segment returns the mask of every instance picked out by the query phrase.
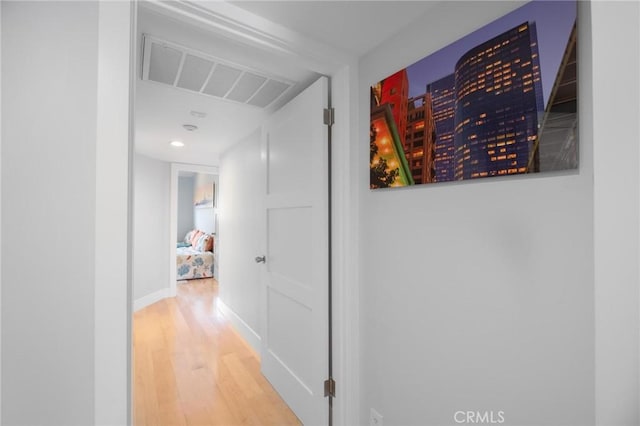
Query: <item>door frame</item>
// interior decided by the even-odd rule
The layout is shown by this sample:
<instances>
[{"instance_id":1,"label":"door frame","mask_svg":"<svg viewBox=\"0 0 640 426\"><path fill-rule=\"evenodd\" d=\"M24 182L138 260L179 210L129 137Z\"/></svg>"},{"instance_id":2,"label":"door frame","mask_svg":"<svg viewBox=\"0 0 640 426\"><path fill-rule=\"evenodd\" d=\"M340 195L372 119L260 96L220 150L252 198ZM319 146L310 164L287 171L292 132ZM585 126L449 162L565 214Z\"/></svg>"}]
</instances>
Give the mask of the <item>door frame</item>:
<instances>
[{"instance_id":1,"label":"door frame","mask_svg":"<svg viewBox=\"0 0 640 426\"><path fill-rule=\"evenodd\" d=\"M178 1L172 2L147 2L144 7L151 7L157 11L202 27L235 40L242 44L250 44L274 53L291 57L303 66L330 77L330 105L335 108L335 123L332 128L332 211L333 313L333 376L336 381L336 396L333 403L334 421L335 426L359 424L362 416L360 412L360 336L359 279L361 268L358 239L359 189L364 180L352 165L357 164L359 127L358 96L358 58L290 31L225 2L209 2L206 8L197 4ZM129 419L132 408L130 344L132 338L129 334L126 344L129 356L127 393ZM137 74L130 75L133 95ZM172 186L177 184L172 165ZM132 32L132 45L136 44L136 33ZM171 229L171 238L175 237L177 226L176 222L175 229ZM175 277L175 269L171 269L169 280ZM177 167L194 167L189 165L175 163ZM175 278L172 286L171 292L175 294ZM129 117L133 123L133 109ZM127 325L131 329L131 317ZM129 254L128 261L133 262ZM129 312L132 307L129 300ZM175 259L175 248L172 253ZM132 172L129 177L131 183Z\"/></svg>"},{"instance_id":2,"label":"door frame","mask_svg":"<svg viewBox=\"0 0 640 426\"><path fill-rule=\"evenodd\" d=\"M94 425L132 424L132 308L133 210L133 169L135 106L136 58L137 0L129 2L99 2L97 18L98 35L96 140L95 225L94 318Z\"/></svg>"},{"instance_id":3,"label":"door frame","mask_svg":"<svg viewBox=\"0 0 640 426\"><path fill-rule=\"evenodd\" d=\"M358 141L358 65L355 61L343 67L330 77L330 106L335 109L335 121L331 129L332 149L332 213L332 242L331 253L332 257L333 377L336 382L336 394L333 405L334 424L338 426L361 424L360 401L361 390L360 377L361 366L360 361L360 285L361 263L358 238L359 228L359 189L363 179L354 168L359 151L358 144L351 141Z\"/></svg>"},{"instance_id":4,"label":"door frame","mask_svg":"<svg viewBox=\"0 0 640 426\"><path fill-rule=\"evenodd\" d=\"M170 198L170 237L169 241L175 241L177 233L178 199L178 181L180 172L189 172L219 175L219 167L215 166L209 166L178 163L171 163ZM170 244L169 247L170 258L169 279L168 285L169 291L169 297L175 297L177 293L177 266L175 261L176 257L176 244Z\"/></svg>"}]
</instances>

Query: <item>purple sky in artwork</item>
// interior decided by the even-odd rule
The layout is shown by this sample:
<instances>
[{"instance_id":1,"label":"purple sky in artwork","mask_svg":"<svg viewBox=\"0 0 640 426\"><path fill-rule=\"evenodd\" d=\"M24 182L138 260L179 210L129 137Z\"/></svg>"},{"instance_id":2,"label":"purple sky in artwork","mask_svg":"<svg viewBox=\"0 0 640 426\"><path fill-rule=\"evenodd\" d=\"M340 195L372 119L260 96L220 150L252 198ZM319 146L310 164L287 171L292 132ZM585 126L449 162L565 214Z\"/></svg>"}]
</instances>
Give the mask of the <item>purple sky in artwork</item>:
<instances>
[{"instance_id":1,"label":"purple sky in artwork","mask_svg":"<svg viewBox=\"0 0 640 426\"><path fill-rule=\"evenodd\" d=\"M533 1L525 5L451 44L408 67L407 71L409 80L409 97L425 94L427 84L453 73L456 61L466 52L476 46L524 22L536 22L544 100L545 106L555 79L571 30L576 19L577 7L576 1Z\"/></svg>"}]
</instances>

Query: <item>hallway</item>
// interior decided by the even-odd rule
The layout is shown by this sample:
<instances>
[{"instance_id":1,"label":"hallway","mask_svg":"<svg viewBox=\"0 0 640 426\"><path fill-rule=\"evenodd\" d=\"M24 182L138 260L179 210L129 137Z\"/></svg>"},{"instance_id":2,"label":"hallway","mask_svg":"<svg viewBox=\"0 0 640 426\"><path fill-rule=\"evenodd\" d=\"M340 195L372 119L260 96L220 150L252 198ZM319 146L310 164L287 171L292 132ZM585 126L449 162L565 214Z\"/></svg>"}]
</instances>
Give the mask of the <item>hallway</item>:
<instances>
[{"instance_id":1,"label":"hallway","mask_svg":"<svg viewBox=\"0 0 640 426\"><path fill-rule=\"evenodd\" d=\"M230 324L217 308L218 283L213 279L202 279L179 283L177 297L163 300L138 311L133 316L133 328L134 422L135 426L152 425L300 425L299 421L260 372L259 358L232 328Z\"/></svg>"}]
</instances>

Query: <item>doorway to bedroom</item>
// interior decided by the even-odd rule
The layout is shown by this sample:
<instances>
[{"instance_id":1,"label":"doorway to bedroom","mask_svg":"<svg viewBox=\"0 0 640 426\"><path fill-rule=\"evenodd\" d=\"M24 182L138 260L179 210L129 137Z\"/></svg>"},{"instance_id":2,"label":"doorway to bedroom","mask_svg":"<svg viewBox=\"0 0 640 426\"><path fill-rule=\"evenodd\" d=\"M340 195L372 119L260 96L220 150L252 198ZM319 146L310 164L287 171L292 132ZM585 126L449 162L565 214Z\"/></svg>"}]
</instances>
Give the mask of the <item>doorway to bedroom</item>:
<instances>
[{"instance_id":1,"label":"doorway to bedroom","mask_svg":"<svg viewBox=\"0 0 640 426\"><path fill-rule=\"evenodd\" d=\"M175 195L175 215L172 207L171 220L176 222L176 233L174 237L176 244L176 254L174 258L176 263L176 278L177 284L183 284L188 280L208 278L217 278L216 252L215 248L217 236L217 196L219 185L218 174L200 172L182 169L177 171L177 181Z\"/></svg>"}]
</instances>

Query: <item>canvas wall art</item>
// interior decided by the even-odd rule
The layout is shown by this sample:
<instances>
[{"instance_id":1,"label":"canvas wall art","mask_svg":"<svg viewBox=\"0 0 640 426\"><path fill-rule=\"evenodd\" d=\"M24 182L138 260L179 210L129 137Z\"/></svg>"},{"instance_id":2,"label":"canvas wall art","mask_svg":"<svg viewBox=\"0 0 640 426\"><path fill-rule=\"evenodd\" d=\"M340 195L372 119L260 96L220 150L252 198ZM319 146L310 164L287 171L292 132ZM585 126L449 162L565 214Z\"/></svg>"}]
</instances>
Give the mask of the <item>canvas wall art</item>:
<instances>
[{"instance_id":1,"label":"canvas wall art","mask_svg":"<svg viewBox=\"0 0 640 426\"><path fill-rule=\"evenodd\" d=\"M577 1L533 1L373 85L370 91L370 188L374 189L477 179L481 178L573 169L578 167L576 35Z\"/></svg>"},{"instance_id":2,"label":"canvas wall art","mask_svg":"<svg viewBox=\"0 0 640 426\"><path fill-rule=\"evenodd\" d=\"M211 208L215 207L216 193L215 195L216 188L214 175L199 173L197 173L194 180L194 207L199 208Z\"/></svg>"}]
</instances>

